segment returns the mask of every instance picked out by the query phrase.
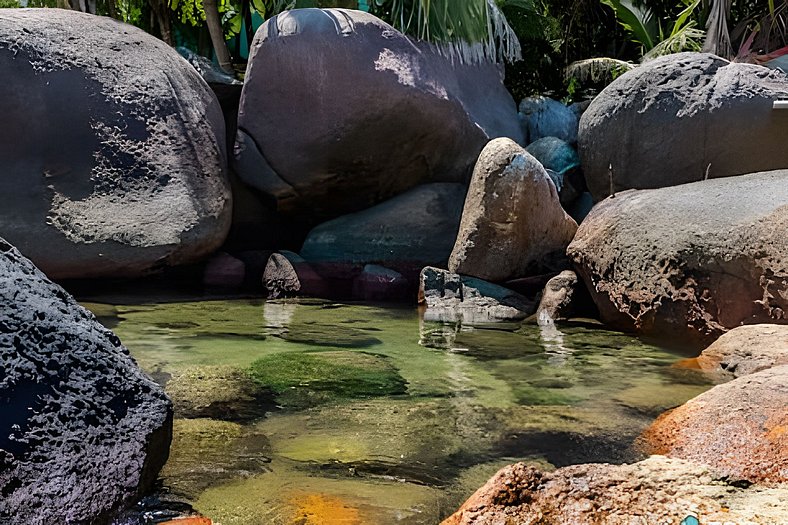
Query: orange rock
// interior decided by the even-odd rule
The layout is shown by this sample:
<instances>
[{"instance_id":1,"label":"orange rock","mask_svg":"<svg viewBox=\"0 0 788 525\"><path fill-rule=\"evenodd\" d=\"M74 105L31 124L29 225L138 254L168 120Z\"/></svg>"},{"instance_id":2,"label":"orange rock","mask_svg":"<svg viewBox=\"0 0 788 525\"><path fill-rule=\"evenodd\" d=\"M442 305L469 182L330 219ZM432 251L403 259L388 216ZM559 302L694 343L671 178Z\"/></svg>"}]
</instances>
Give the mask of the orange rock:
<instances>
[{"instance_id":1,"label":"orange rock","mask_svg":"<svg viewBox=\"0 0 788 525\"><path fill-rule=\"evenodd\" d=\"M297 494L290 498L291 503L296 509L292 522L301 525L361 525L362 521L359 510L349 503L338 497L322 494Z\"/></svg>"},{"instance_id":2,"label":"orange rock","mask_svg":"<svg viewBox=\"0 0 788 525\"><path fill-rule=\"evenodd\" d=\"M788 366L782 365L744 376L715 387L675 409L660 416L641 436L641 444L646 452L684 459L707 465L716 473L734 480L746 480L754 483L788 482L788 371Z\"/></svg>"},{"instance_id":3,"label":"orange rock","mask_svg":"<svg viewBox=\"0 0 788 525\"><path fill-rule=\"evenodd\" d=\"M214 525L211 519L206 517L200 516L190 516L188 517L175 518L175 519L160 523L157 525Z\"/></svg>"}]
</instances>

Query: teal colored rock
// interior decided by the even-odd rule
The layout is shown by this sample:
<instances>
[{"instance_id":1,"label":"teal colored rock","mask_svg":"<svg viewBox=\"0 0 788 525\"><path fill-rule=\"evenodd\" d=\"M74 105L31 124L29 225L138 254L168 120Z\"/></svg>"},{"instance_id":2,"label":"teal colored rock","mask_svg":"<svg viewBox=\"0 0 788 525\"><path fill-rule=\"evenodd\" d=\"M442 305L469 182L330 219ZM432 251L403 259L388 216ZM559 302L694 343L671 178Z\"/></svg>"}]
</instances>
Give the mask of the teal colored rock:
<instances>
[{"instance_id":1,"label":"teal colored rock","mask_svg":"<svg viewBox=\"0 0 788 525\"><path fill-rule=\"evenodd\" d=\"M551 170L562 176L566 174L570 171L580 166L580 159L578 154L572 146L565 141L555 137L545 137L535 141L527 146L526 151L539 160L546 169Z\"/></svg>"}]
</instances>

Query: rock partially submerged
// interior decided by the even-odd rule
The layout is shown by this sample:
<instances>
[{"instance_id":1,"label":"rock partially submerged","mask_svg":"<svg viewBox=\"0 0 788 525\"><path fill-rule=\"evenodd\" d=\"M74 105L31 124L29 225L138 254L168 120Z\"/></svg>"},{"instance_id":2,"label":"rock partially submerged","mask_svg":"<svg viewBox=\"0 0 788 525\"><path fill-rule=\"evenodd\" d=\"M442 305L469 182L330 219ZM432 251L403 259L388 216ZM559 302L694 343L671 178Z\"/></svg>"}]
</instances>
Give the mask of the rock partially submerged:
<instances>
[{"instance_id":1,"label":"rock partially submerged","mask_svg":"<svg viewBox=\"0 0 788 525\"><path fill-rule=\"evenodd\" d=\"M137 277L168 266L195 262L220 247L229 229L231 196L227 179L223 115L215 96L193 68L170 47L140 29L106 18L67 10L45 9L2 9L0 17L0 110L5 122L0 132L0 233L52 278Z\"/></svg>"},{"instance_id":2,"label":"rock partially submerged","mask_svg":"<svg viewBox=\"0 0 788 525\"><path fill-rule=\"evenodd\" d=\"M707 465L716 473L732 480L742 480L752 483L788 483L788 364L740 377L730 382L716 386L679 407L662 415L642 435L645 451L685 459Z\"/></svg>"},{"instance_id":3,"label":"rock partially submerged","mask_svg":"<svg viewBox=\"0 0 788 525\"><path fill-rule=\"evenodd\" d=\"M308 212L311 218L326 219L363 209L420 184L435 181L466 182L478 154L490 138L506 136L523 141L514 102L502 83L502 72L496 64L465 65L457 63L427 47L418 44L367 12L339 9L299 9L273 16L260 27L253 43L240 106L238 140L235 153L235 167L244 182L276 198L281 212L292 214Z\"/></svg>"},{"instance_id":4,"label":"rock partially submerged","mask_svg":"<svg viewBox=\"0 0 788 525\"><path fill-rule=\"evenodd\" d=\"M14 248L0 238L0 414L0 523L104 523L150 488L168 457L172 425L171 404L160 388L142 373L116 336L104 327L61 288L50 281Z\"/></svg>"},{"instance_id":5,"label":"rock partially submerged","mask_svg":"<svg viewBox=\"0 0 788 525\"><path fill-rule=\"evenodd\" d=\"M424 319L430 321L453 322L463 322L468 324L520 320L533 313L535 306L534 302L515 292L498 285L474 278L463 276L444 270L432 267L426 267L421 271L419 293L419 303L426 305Z\"/></svg>"},{"instance_id":6,"label":"rock partially submerged","mask_svg":"<svg viewBox=\"0 0 788 525\"><path fill-rule=\"evenodd\" d=\"M723 335L702 352L696 360L698 367L726 377L739 377L780 365L788 365L788 325L758 324L737 327Z\"/></svg>"},{"instance_id":7,"label":"rock partially submerged","mask_svg":"<svg viewBox=\"0 0 788 525\"><path fill-rule=\"evenodd\" d=\"M550 279L545 286L541 299L536 311L537 321L539 325L546 325L554 323L556 321L568 319L573 313L574 308L573 301L577 299L578 292L579 280L575 272L569 270L565 270L558 275Z\"/></svg>"},{"instance_id":8,"label":"rock partially submerged","mask_svg":"<svg viewBox=\"0 0 788 525\"><path fill-rule=\"evenodd\" d=\"M753 487L745 489L713 475L707 468L685 461L656 456L631 465L588 464L568 466L552 472L544 472L520 463L505 467L466 501L458 511L444 521L442 525L498 525L505 524L534 525L548 523L552 525L631 525L635 523L679 523L690 515L700 518L702 523L780 523L788 520L788 510L781 502L788 501L788 489Z\"/></svg>"},{"instance_id":9,"label":"rock partially submerged","mask_svg":"<svg viewBox=\"0 0 788 525\"><path fill-rule=\"evenodd\" d=\"M788 170L775 171L705 181L668 188L622 192L597 204L581 225L567 252L589 290L604 322L625 330L635 330L705 346L729 329L743 324L788 322L788 238L784 233L788 227Z\"/></svg>"},{"instance_id":10,"label":"rock partially submerged","mask_svg":"<svg viewBox=\"0 0 788 525\"><path fill-rule=\"evenodd\" d=\"M713 55L702 53L678 53L651 60L617 78L595 98L580 120L579 150L588 186L596 201L614 192L632 188L641 189L671 186L713 178L786 168L788 164L788 150L783 139L788 131L788 111L773 111L774 100L788 97L788 78L784 73L753 64L733 63Z\"/></svg>"},{"instance_id":11,"label":"rock partially submerged","mask_svg":"<svg viewBox=\"0 0 788 525\"><path fill-rule=\"evenodd\" d=\"M496 282L519 278L538 273L545 267L559 264L577 228L575 221L562 209L555 186L541 164L521 147L509 139L503 138L491 141L482 152L477 162L465 202L458 236L450 257L448 268L453 272Z\"/></svg>"}]
</instances>

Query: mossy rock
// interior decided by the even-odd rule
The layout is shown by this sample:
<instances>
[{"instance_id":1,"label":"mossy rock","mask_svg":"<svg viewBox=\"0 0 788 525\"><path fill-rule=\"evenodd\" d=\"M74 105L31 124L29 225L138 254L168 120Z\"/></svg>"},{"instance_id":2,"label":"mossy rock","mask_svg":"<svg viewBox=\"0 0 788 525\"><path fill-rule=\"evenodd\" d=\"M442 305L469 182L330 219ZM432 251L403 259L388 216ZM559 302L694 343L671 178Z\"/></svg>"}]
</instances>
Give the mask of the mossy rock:
<instances>
[{"instance_id":1,"label":"mossy rock","mask_svg":"<svg viewBox=\"0 0 788 525\"><path fill-rule=\"evenodd\" d=\"M363 352L343 351L327 351L325 352L292 352L272 354L255 361L249 369L250 376L260 385L274 391L282 405L297 408L312 406L339 399L348 399L407 394L407 383L390 363L386 357Z\"/></svg>"},{"instance_id":2,"label":"mossy rock","mask_svg":"<svg viewBox=\"0 0 788 525\"><path fill-rule=\"evenodd\" d=\"M166 385L166 391L173 402L176 417L185 418L210 418L231 421L244 421L262 417L275 406L272 392L252 379L246 371L230 366L192 366L173 373Z\"/></svg>"},{"instance_id":3,"label":"mossy rock","mask_svg":"<svg viewBox=\"0 0 788 525\"><path fill-rule=\"evenodd\" d=\"M167 486L176 494L191 500L197 497L206 489L234 479L268 471L270 460L270 446L267 437L253 428L235 423L205 419L174 419L173 438L170 450L170 457L161 474L166 480Z\"/></svg>"}]
</instances>

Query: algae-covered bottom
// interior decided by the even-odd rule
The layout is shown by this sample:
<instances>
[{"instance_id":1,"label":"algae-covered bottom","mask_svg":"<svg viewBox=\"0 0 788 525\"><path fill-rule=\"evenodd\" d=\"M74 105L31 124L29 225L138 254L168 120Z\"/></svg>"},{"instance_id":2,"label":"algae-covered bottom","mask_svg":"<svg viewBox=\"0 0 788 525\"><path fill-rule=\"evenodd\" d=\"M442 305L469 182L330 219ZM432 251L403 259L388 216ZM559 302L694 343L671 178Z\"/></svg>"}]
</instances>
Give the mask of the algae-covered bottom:
<instances>
[{"instance_id":1,"label":"algae-covered bottom","mask_svg":"<svg viewBox=\"0 0 788 525\"><path fill-rule=\"evenodd\" d=\"M621 462L637 459L631 441L659 412L684 402L709 387L694 372L670 367L682 356L594 325L470 327L423 322L417 310L315 302L233 300L122 306L86 303L118 335L142 367L166 388L175 405L174 435L169 462L160 475L171 493L221 525L282 524L436 524L502 466L517 460L529 461L546 468L587 461Z\"/></svg>"}]
</instances>

